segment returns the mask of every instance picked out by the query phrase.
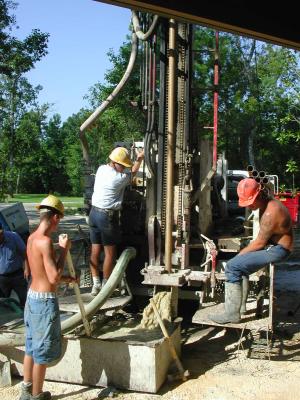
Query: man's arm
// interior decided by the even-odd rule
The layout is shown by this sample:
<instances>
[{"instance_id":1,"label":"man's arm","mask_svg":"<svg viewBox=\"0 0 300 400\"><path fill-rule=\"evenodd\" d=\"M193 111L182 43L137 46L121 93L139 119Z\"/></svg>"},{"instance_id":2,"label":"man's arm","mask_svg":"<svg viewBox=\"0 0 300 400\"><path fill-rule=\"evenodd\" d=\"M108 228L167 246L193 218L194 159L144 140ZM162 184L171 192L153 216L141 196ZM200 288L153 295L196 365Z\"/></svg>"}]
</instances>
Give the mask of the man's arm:
<instances>
[{"instance_id":1,"label":"man's arm","mask_svg":"<svg viewBox=\"0 0 300 400\"><path fill-rule=\"evenodd\" d=\"M55 285L61 281L62 282L70 283L75 281L75 279L69 276L62 276L63 271L66 258L68 252L70 247L70 242L67 237L59 240L60 250L60 254L57 263L54 256L54 251L52 241L48 240L44 242L42 252L44 265L48 280L49 280L50 284Z\"/></svg>"},{"instance_id":2,"label":"man's arm","mask_svg":"<svg viewBox=\"0 0 300 400\"><path fill-rule=\"evenodd\" d=\"M64 234L60 234L62 235L59 235L59 245L61 250L59 258L57 262L58 269L62 270L61 271L60 276L60 282L68 283L77 282L77 278L78 277L74 278L69 275L62 275L62 274L64 267L66 258L71 246L71 242L68 238L68 235Z\"/></svg>"},{"instance_id":3,"label":"man's arm","mask_svg":"<svg viewBox=\"0 0 300 400\"><path fill-rule=\"evenodd\" d=\"M27 281L29 279L30 275L30 269L28 260L26 252L25 251L24 258L24 277Z\"/></svg>"},{"instance_id":4,"label":"man's arm","mask_svg":"<svg viewBox=\"0 0 300 400\"><path fill-rule=\"evenodd\" d=\"M62 257L60 263L61 264L56 263L53 246L51 240L49 239L50 240L45 240L42 245L42 249L41 250L43 258L43 262L47 276L48 280L49 281L51 285L56 285L60 280L60 279L63 269L64 264L62 262Z\"/></svg>"},{"instance_id":5,"label":"man's arm","mask_svg":"<svg viewBox=\"0 0 300 400\"><path fill-rule=\"evenodd\" d=\"M30 270L28 261L27 256L26 250L26 246L23 240L20 235L16 232L13 232L17 248L17 252L19 253L23 260L23 263L24 277L27 281L30 275Z\"/></svg>"},{"instance_id":6,"label":"man's arm","mask_svg":"<svg viewBox=\"0 0 300 400\"><path fill-rule=\"evenodd\" d=\"M267 245L269 240L272 236L274 232L275 226L274 217L272 213L265 211L260 221L260 227L259 232L255 240L254 240L247 246L238 253L241 255L250 252L256 251L264 249L266 245Z\"/></svg>"},{"instance_id":7,"label":"man's arm","mask_svg":"<svg viewBox=\"0 0 300 400\"><path fill-rule=\"evenodd\" d=\"M144 150L140 151L142 152L137 152L137 158L133 166L132 165L131 173L133 177L138 171L142 162L144 159Z\"/></svg>"}]
</instances>

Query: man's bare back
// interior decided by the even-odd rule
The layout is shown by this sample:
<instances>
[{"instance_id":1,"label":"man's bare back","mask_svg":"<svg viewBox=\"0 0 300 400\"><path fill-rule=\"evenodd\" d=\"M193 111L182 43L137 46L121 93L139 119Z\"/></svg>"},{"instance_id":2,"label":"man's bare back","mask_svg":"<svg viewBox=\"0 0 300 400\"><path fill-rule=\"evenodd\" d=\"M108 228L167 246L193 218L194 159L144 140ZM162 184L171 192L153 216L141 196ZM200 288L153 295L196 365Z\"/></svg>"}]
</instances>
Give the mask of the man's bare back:
<instances>
[{"instance_id":1,"label":"man's bare back","mask_svg":"<svg viewBox=\"0 0 300 400\"><path fill-rule=\"evenodd\" d=\"M261 217L260 224L260 230L259 234L265 236L269 244L280 244L286 249L291 251L293 247L293 235L292 222L287 208L278 200L273 199L268 202L266 208L263 213Z\"/></svg>"},{"instance_id":2,"label":"man's bare back","mask_svg":"<svg viewBox=\"0 0 300 400\"><path fill-rule=\"evenodd\" d=\"M292 251L293 245L293 231L291 218L287 209L280 201L273 199L267 200L258 196L252 204L248 206L251 210L260 210L260 228L257 237L238 253L241 255L249 252L261 250L270 244L281 245L287 250Z\"/></svg>"}]
</instances>

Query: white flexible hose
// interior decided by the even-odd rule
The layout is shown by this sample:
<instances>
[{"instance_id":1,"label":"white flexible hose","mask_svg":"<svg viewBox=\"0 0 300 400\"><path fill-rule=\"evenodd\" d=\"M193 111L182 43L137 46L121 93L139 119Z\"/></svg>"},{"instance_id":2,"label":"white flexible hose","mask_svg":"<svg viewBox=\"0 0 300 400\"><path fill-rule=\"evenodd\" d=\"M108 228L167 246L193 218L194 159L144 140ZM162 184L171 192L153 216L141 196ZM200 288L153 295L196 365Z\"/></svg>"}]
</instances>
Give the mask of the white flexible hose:
<instances>
[{"instance_id":1,"label":"white flexible hose","mask_svg":"<svg viewBox=\"0 0 300 400\"><path fill-rule=\"evenodd\" d=\"M132 10L132 21L134 30L138 38L139 39L143 41L147 40L153 33L155 28L156 28L156 25L159 18L158 15L154 15L152 23L149 29L146 33L143 33L141 28L140 25L138 16L134 10Z\"/></svg>"}]
</instances>

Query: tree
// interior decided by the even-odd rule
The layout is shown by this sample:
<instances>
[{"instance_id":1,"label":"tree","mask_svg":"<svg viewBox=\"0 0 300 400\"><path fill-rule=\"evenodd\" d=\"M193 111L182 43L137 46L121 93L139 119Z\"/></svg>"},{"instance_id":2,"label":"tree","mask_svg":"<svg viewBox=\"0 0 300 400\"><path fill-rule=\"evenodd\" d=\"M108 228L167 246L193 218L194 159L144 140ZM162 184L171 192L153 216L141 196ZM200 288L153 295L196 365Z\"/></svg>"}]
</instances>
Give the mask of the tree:
<instances>
[{"instance_id":1,"label":"tree","mask_svg":"<svg viewBox=\"0 0 300 400\"><path fill-rule=\"evenodd\" d=\"M225 150L230 168L243 169L249 164L253 164L257 169L263 169L283 177L285 166L290 156L295 160L299 158L299 100L299 55L292 50L287 49L225 33L221 33L219 43L220 76L219 95L219 151ZM203 126L212 124L212 97L209 90L212 86L213 78L213 58L208 50L214 48L214 31L203 28L198 28L195 33L195 48L200 49L195 58L195 69L194 92L197 96L195 100L198 108L198 123L201 128L204 136L208 132L203 130Z\"/></svg>"},{"instance_id":2,"label":"tree","mask_svg":"<svg viewBox=\"0 0 300 400\"><path fill-rule=\"evenodd\" d=\"M41 89L40 85L34 88L23 75L34 67L35 63L47 54L48 33L41 33L37 28L23 40L19 40L7 32L15 23L15 17L9 14L10 10L15 8L15 4L7 0L0 0L0 13L2 22L0 26L1 48L0 89L0 99L1 105L0 118L1 122L0 125L1 151L6 153L9 161L4 167L3 173L7 184L9 193L12 195L16 185L17 178L15 162L16 134L17 127L23 115L33 106L37 106L37 94Z\"/></svg>"},{"instance_id":3,"label":"tree","mask_svg":"<svg viewBox=\"0 0 300 400\"><path fill-rule=\"evenodd\" d=\"M68 181L68 185L70 188L70 193L73 195L82 195L83 191L83 182L82 159L82 152L78 134L80 126L87 118L90 113L86 110L81 109L77 114L74 114L65 121L61 129L61 134L64 138L64 146L63 151L65 162L65 172L67 176Z\"/></svg>"},{"instance_id":4,"label":"tree","mask_svg":"<svg viewBox=\"0 0 300 400\"><path fill-rule=\"evenodd\" d=\"M16 145L14 153L15 169L17 178L15 190L15 193L21 192L37 193L44 192L41 182L42 170L40 161L42 152L42 134L46 121L46 114L48 109L45 105L36 110L25 113L20 120L17 128L16 129Z\"/></svg>"}]
</instances>

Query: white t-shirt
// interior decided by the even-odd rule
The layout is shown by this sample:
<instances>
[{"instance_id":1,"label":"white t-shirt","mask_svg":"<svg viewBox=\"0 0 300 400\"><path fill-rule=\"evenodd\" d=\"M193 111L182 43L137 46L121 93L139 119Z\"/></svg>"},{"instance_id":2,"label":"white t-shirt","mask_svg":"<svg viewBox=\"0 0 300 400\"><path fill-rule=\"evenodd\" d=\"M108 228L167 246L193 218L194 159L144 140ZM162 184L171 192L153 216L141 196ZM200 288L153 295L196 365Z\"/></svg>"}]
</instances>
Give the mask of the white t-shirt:
<instances>
[{"instance_id":1,"label":"white t-shirt","mask_svg":"<svg viewBox=\"0 0 300 400\"><path fill-rule=\"evenodd\" d=\"M130 183L130 173L122 173L118 172L113 168L109 165L101 165L98 169L96 174L94 186L94 191L92 197L92 205L101 208L106 209L110 209L119 210L121 207L126 186Z\"/></svg>"}]
</instances>

